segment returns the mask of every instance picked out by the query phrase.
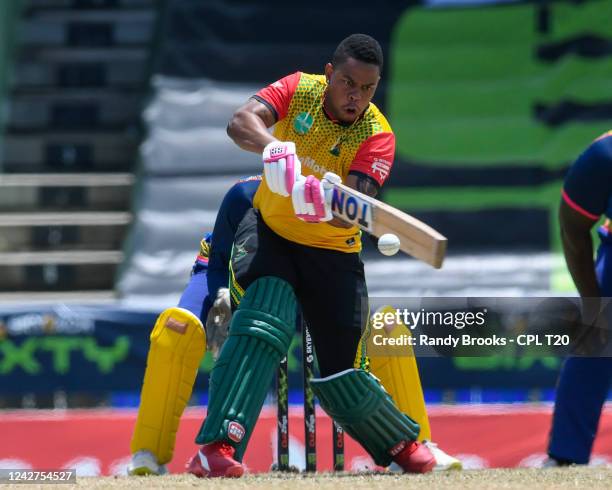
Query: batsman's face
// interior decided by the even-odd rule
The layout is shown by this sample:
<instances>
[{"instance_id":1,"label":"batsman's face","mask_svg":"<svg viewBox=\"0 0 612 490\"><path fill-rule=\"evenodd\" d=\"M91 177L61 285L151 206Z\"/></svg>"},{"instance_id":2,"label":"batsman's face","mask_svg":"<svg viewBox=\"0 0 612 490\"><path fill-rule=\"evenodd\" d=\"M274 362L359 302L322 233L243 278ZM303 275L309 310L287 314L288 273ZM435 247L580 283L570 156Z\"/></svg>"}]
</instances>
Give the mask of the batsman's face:
<instances>
[{"instance_id":1,"label":"batsman's face","mask_svg":"<svg viewBox=\"0 0 612 490\"><path fill-rule=\"evenodd\" d=\"M380 79L380 68L376 65L349 58L338 66L328 63L325 68L325 74L328 80L328 86L325 103L325 107L332 117L344 123L351 123L358 119L367 108L375 92Z\"/></svg>"}]
</instances>

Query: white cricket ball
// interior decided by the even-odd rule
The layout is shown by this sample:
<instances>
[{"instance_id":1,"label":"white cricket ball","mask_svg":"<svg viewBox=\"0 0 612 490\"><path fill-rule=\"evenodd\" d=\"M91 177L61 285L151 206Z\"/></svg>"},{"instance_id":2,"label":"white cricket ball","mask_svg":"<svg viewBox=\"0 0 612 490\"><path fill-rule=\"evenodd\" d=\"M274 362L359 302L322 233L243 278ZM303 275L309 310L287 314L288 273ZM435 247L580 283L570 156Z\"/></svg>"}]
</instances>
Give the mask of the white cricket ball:
<instances>
[{"instance_id":1,"label":"white cricket ball","mask_svg":"<svg viewBox=\"0 0 612 490\"><path fill-rule=\"evenodd\" d=\"M386 233L381 236L378 241L378 248L381 253L387 256L391 256L395 254L399 251L400 247L400 242L399 238L395 235L390 233Z\"/></svg>"}]
</instances>

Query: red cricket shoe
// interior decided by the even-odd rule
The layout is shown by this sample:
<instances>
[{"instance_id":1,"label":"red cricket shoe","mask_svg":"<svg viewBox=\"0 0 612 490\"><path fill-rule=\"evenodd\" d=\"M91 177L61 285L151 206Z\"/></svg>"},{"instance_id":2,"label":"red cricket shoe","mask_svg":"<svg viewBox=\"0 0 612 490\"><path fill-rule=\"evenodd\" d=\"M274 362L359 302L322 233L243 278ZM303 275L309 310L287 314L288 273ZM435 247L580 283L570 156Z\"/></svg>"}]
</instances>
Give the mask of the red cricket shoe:
<instances>
[{"instance_id":1,"label":"red cricket shoe","mask_svg":"<svg viewBox=\"0 0 612 490\"><path fill-rule=\"evenodd\" d=\"M436 464L435 458L429 449L424 445L415 440L411 442L403 442L391 450L391 452L394 462L398 464L406 473L426 473L432 470Z\"/></svg>"},{"instance_id":2,"label":"red cricket shoe","mask_svg":"<svg viewBox=\"0 0 612 490\"><path fill-rule=\"evenodd\" d=\"M186 466L186 471L200 478L209 477L209 478L218 477L241 477L245 471L245 467L240 463L233 459L235 448L224 441L221 441L203 445L198 452L190 460Z\"/></svg>"}]
</instances>

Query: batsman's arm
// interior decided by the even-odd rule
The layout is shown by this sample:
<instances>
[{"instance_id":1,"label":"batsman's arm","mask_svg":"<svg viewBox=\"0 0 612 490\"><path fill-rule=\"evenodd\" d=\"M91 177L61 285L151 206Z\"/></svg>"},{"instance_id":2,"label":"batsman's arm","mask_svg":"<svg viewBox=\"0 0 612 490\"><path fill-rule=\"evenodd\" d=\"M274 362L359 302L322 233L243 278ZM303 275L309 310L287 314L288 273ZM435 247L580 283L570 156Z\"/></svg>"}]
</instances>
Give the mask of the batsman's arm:
<instances>
[{"instance_id":1,"label":"batsman's arm","mask_svg":"<svg viewBox=\"0 0 612 490\"><path fill-rule=\"evenodd\" d=\"M234 113L227 126L227 134L239 147L245 150L261 154L268 143L277 140L269 133L268 128L274 125L276 121L276 117L271 108L255 98L251 98L247 103L242 106Z\"/></svg>"},{"instance_id":2,"label":"batsman's arm","mask_svg":"<svg viewBox=\"0 0 612 490\"><path fill-rule=\"evenodd\" d=\"M374 199L389 175L393 162L395 151L395 135L389 130L372 135L362 142L350 166L344 185ZM337 227L348 228L355 225L337 217L328 223Z\"/></svg>"},{"instance_id":3,"label":"batsman's arm","mask_svg":"<svg viewBox=\"0 0 612 490\"><path fill-rule=\"evenodd\" d=\"M262 89L250 98L248 102L238 109L234 114L227 127L227 133L238 146L245 150L261 154L268 144L277 140L267 130L286 115L294 93L301 77L301 72L296 72L273 83Z\"/></svg>"},{"instance_id":4,"label":"batsman's arm","mask_svg":"<svg viewBox=\"0 0 612 490\"><path fill-rule=\"evenodd\" d=\"M562 243L565 259L570 273L578 291L582 297L600 297L600 290L596 279L593 255L593 244L591 234L591 229L597 221L574 210L566 201L562 198L559 211L559 217Z\"/></svg>"}]
</instances>

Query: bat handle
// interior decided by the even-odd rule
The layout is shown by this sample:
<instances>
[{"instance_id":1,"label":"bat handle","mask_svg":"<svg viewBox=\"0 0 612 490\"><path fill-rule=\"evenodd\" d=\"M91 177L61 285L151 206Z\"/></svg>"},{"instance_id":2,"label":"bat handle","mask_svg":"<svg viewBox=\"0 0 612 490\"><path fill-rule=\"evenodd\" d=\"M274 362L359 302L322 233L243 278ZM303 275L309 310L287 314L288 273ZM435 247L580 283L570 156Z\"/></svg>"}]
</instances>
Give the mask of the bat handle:
<instances>
[{"instance_id":1,"label":"bat handle","mask_svg":"<svg viewBox=\"0 0 612 490\"><path fill-rule=\"evenodd\" d=\"M342 178L338 175L332 172L326 172L323 177L323 184L325 188L329 188L333 187L334 184L341 184L342 182Z\"/></svg>"}]
</instances>

